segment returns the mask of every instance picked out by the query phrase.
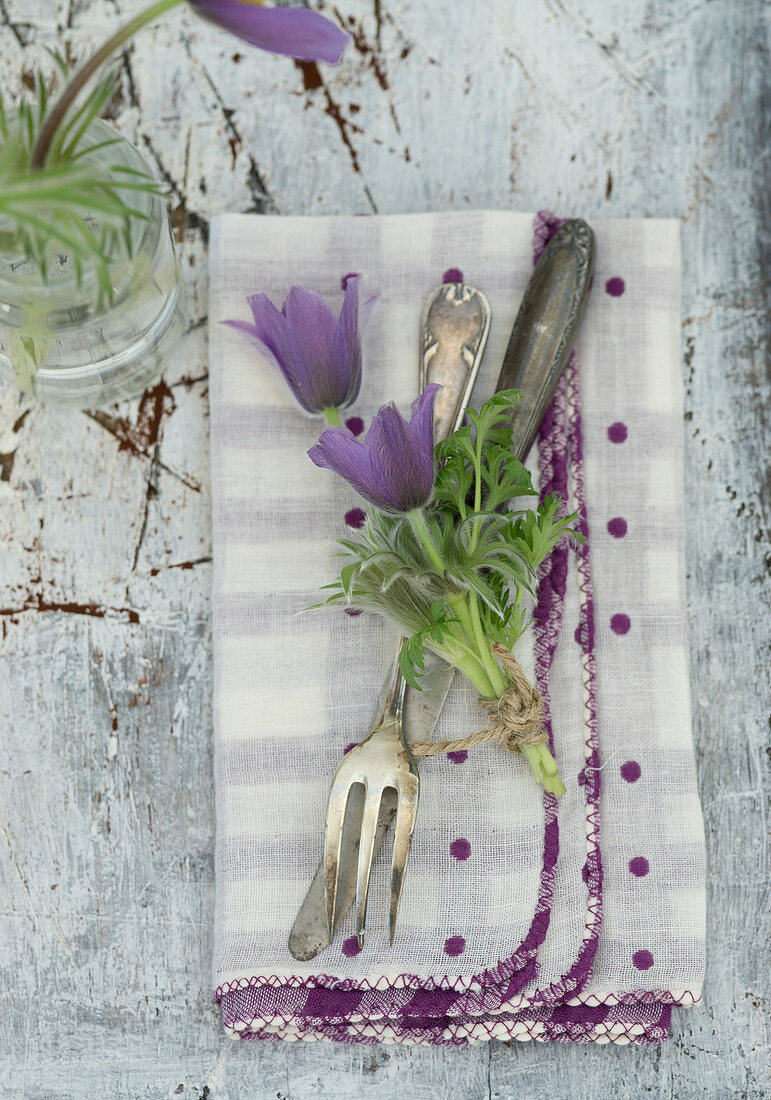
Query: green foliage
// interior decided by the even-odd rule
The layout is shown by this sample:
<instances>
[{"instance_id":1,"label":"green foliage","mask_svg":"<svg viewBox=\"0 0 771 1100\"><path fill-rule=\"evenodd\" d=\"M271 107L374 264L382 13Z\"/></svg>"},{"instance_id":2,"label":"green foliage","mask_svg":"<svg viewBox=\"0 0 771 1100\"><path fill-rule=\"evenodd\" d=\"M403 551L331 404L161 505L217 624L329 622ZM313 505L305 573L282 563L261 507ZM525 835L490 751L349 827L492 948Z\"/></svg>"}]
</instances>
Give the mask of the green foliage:
<instances>
[{"instance_id":1,"label":"green foliage","mask_svg":"<svg viewBox=\"0 0 771 1100\"><path fill-rule=\"evenodd\" d=\"M447 635L447 625L454 620L448 613L445 599L438 599L431 604L429 610L429 620L426 625L406 639L399 652L399 666L405 681L411 686L420 689L419 678L425 671L425 648L428 643L439 649L444 645Z\"/></svg>"},{"instance_id":2,"label":"green foliage","mask_svg":"<svg viewBox=\"0 0 771 1100\"><path fill-rule=\"evenodd\" d=\"M33 150L50 109L50 97L45 77L37 73L34 99L21 98L12 115L0 92L0 250L26 258L36 266L44 280L48 277L53 256L64 253L70 258L79 282L89 268L95 271L100 295L109 300L113 293L108 267L118 258L132 256L132 221L146 217L135 205L137 192L158 193L159 184L146 174L113 162L105 152L121 138L95 142L89 138L89 129L107 105L115 89L115 74L106 76L68 112L54 136L44 167L35 171L31 166ZM67 65L59 55L52 55L60 76L68 77Z\"/></svg>"},{"instance_id":3,"label":"green foliage","mask_svg":"<svg viewBox=\"0 0 771 1100\"><path fill-rule=\"evenodd\" d=\"M399 660L406 681L416 687L424 668L425 649L430 649L462 668L470 660L489 660L489 646L497 642L511 649L529 624L538 568L549 553L565 535L580 540L573 526L576 515L563 515L560 498L550 495L533 507L523 506L537 494L526 467L512 455L512 431L507 425L511 408L521 397L516 390L498 392L479 412L469 411L470 423L436 446L439 467L432 501L422 512L420 524L408 515L394 516L373 512L359 536L340 542L344 564L339 579L329 586L328 604L343 604L381 613L396 623L407 638ZM440 574L427 552L424 539L429 538L444 567ZM483 655L479 637L471 631L475 618L487 652Z\"/></svg>"}]
</instances>

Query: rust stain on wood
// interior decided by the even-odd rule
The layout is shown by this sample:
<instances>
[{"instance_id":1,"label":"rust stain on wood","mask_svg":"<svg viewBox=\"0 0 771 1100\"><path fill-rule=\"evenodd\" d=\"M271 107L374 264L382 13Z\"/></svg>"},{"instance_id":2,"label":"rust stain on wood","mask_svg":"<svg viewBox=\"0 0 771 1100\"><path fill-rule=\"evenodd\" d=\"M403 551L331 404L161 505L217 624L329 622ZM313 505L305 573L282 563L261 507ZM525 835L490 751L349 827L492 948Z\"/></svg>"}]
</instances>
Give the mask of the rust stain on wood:
<instances>
[{"instance_id":1,"label":"rust stain on wood","mask_svg":"<svg viewBox=\"0 0 771 1100\"><path fill-rule=\"evenodd\" d=\"M129 607L111 607L96 603L84 603L72 601L58 601L44 599L42 595L32 594L20 606L0 608L0 615L13 622L21 615L31 611L37 613L54 612L102 619L108 617L123 617L128 623L135 624L140 623L140 616L138 611Z\"/></svg>"},{"instance_id":2,"label":"rust stain on wood","mask_svg":"<svg viewBox=\"0 0 771 1100\"><path fill-rule=\"evenodd\" d=\"M176 403L173 393L165 381L161 380L153 387L145 391L140 400L135 423L100 409L87 412L86 415L100 425L117 440L119 451L124 451L137 457L150 458L153 449L160 438L163 420L174 412Z\"/></svg>"}]
</instances>

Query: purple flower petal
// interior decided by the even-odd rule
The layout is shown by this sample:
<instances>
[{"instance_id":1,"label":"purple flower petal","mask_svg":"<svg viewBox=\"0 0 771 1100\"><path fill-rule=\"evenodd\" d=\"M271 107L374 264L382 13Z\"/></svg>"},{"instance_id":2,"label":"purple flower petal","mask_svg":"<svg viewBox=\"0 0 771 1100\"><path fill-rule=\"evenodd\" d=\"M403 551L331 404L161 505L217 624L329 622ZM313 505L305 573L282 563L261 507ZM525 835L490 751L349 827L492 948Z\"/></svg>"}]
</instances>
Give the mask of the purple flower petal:
<instances>
[{"instance_id":1,"label":"purple flower petal","mask_svg":"<svg viewBox=\"0 0 771 1100\"><path fill-rule=\"evenodd\" d=\"M351 38L337 26L320 14L301 8L269 8L238 0L191 0L193 7L201 16L252 45L267 51L307 61L323 61L333 65L338 63Z\"/></svg>"},{"instance_id":2,"label":"purple flower petal","mask_svg":"<svg viewBox=\"0 0 771 1100\"><path fill-rule=\"evenodd\" d=\"M333 342L333 355L335 362L335 372L347 385L345 398L338 407L346 407L354 402L358 395L361 383L362 357L359 330L359 302L358 289L360 276L348 277L345 289L345 296Z\"/></svg>"},{"instance_id":3,"label":"purple flower petal","mask_svg":"<svg viewBox=\"0 0 771 1100\"><path fill-rule=\"evenodd\" d=\"M419 396L412 404L412 415L411 426L420 443L423 450L433 456L433 411L437 391L442 387L438 384L433 383L426 386Z\"/></svg>"},{"instance_id":4,"label":"purple flower petal","mask_svg":"<svg viewBox=\"0 0 771 1100\"><path fill-rule=\"evenodd\" d=\"M288 337L286 320L283 315L267 297L263 294L252 296L248 299L254 318L254 325L238 320L226 320L224 324L245 334L250 342L272 358L283 375L298 401L305 410L312 413L316 411L307 401L298 382Z\"/></svg>"},{"instance_id":5,"label":"purple flower petal","mask_svg":"<svg viewBox=\"0 0 771 1100\"><path fill-rule=\"evenodd\" d=\"M318 442L308 453L317 466L334 470L347 481L367 500L383 511L391 513L409 512L426 504L432 493L434 477L432 408L437 386L431 384L413 406L413 420L408 424L393 404L387 404L378 411L363 442L358 441L349 430L337 427L325 429Z\"/></svg>"},{"instance_id":6,"label":"purple flower petal","mask_svg":"<svg viewBox=\"0 0 771 1100\"><path fill-rule=\"evenodd\" d=\"M294 285L289 291L284 307L289 341L298 384L309 405L319 410L342 405L347 392L348 374L345 363L340 370L339 361L335 354L335 340L338 322L324 299L314 292Z\"/></svg>"},{"instance_id":7,"label":"purple flower petal","mask_svg":"<svg viewBox=\"0 0 771 1100\"><path fill-rule=\"evenodd\" d=\"M363 496L377 507L386 510L389 503L382 495L380 485L373 469L372 458L365 445L354 437L347 429L338 427L326 427L317 443L308 452L309 457L318 467L332 470L341 476Z\"/></svg>"},{"instance_id":8,"label":"purple flower petal","mask_svg":"<svg viewBox=\"0 0 771 1100\"><path fill-rule=\"evenodd\" d=\"M269 348L276 358L283 359L287 356L289 349L286 320L284 316L267 296L263 294L250 296L247 300L253 315L256 334Z\"/></svg>"},{"instance_id":9,"label":"purple flower petal","mask_svg":"<svg viewBox=\"0 0 771 1100\"><path fill-rule=\"evenodd\" d=\"M373 454L373 462L383 494L390 501L392 511L406 512L425 503L430 495L433 484L434 471L432 458L420 446L407 423L392 403L382 407L372 422L365 441Z\"/></svg>"},{"instance_id":10,"label":"purple flower petal","mask_svg":"<svg viewBox=\"0 0 771 1100\"><path fill-rule=\"evenodd\" d=\"M257 337L268 349L276 360L290 385L294 388L296 381L296 374L292 365L291 350L286 319L265 294L251 296L248 300L254 319L254 330Z\"/></svg>"}]
</instances>

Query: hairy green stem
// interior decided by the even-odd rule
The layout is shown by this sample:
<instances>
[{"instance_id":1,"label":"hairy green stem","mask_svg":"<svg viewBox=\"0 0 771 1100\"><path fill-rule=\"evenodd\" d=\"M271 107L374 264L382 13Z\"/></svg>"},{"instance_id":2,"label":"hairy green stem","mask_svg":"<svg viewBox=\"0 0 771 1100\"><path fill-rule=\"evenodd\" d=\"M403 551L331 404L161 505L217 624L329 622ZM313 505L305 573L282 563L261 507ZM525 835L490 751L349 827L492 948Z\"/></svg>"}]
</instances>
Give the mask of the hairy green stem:
<instances>
[{"instance_id":1,"label":"hairy green stem","mask_svg":"<svg viewBox=\"0 0 771 1100\"><path fill-rule=\"evenodd\" d=\"M479 513L482 506L482 441L477 433L474 467L475 484L474 485L474 512ZM481 521L478 517L473 520L472 527L472 532L470 538L470 551L473 553L477 546L481 529Z\"/></svg>"},{"instance_id":2,"label":"hairy green stem","mask_svg":"<svg viewBox=\"0 0 771 1100\"><path fill-rule=\"evenodd\" d=\"M407 513L408 518L416 535L439 576L443 578L445 570L443 562L429 532L422 509L417 508Z\"/></svg>"},{"instance_id":3,"label":"hairy green stem","mask_svg":"<svg viewBox=\"0 0 771 1100\"><path fill-rule=\"evenodd\" d=\"M522 751L529 763L536 779L544 788L548 792L558 797L565 793L566 789L559 776L557 766L546 744L522 746Z\"/></svg>"},{"instance_id":4,"label":"hairy green stem","mask_svg":"<svg viewBox=\"0 0 771 1100\"><path fill-rule=\"evenodd\" d=\"M474 635L480 654L495 692L494 698L500 698L506 689L507 683L506 677L493 656L482 626L477 594L473 592L469 594L470 614Z\"/></svg>"},{"instance_id":5,"label":"hairy green stem","mask_svg":"<svg viewBox=\"0 0 771 1100\"><path fill-rule=\"evenodd\" d=\"M459 662L468 659L479 664L478 658L466 639L457 629L448 628L444 643L437 643L437 650L441 648L441 654L447 662L456 667L460 667ZM447 639L449 634L449 642Z\"/></svg>"},{"instance_id":6,"label":"hairy green stem","mask_svg":"<svg viewBox=\"0 0 771 1100\"><path fill-rule=\"evenodd\" d=\"M341 427L342 425L339 408L333 406L323 408L322 412L328 425Z\"/></svg>"},{"instance_id":7,"label":"hairy green stem","mask_svg":"<svg viewBox=\"0 0 771 1100\"><path fill-rule=\"evenodd\" d=\"M457 665L485 699L499 699L507 689L508 681L493 655L483 630L476 593L469 593L467 609L464 598L450 602L458 613L462 604L471 629L475 645L474 661L465 661L463 666ZM522 745L522 752L529 764L536 780L548 792L558 796L565 792L565 788L559 776L557 765L552 756L547 744ZM459 619L464 622L464 616L459 614Z\"/></svg>"},{"instance_id":8,"label":"hairy green stem","mask_svg":"<svg viewBox=\"0 0 771 1100\"><path fill-rule=\"evenodd\" d=\"M494 693L494 689L484 668L480 663L477 658L468 658L460 662L452 662L466 677L474 687L482 698L491 698Z\"/></svg>"},{"instance_id":9,"label":"hairy green stem","mask_svg":"<svg viewBox=\"0 0 771 1100\"><path fill-rule=\"evenodd\" d=\"M448 602L455 613L467 639L469 644L473 648L475 643L474 630L465 597L461 595L453 597L448 597Z\"/></svg>"},{"instance_id":10,"label":"hairy green stem","mask_svg":"<svg viewBox=\"0 0 771 1100\"><path fill-rule=\"evenodd\" d=\"M38 171L44 167L54 136L76 98L91 78L111 56L143 27L174 7L180 5L185 0L156 0L156 2L129 22L106 41L102 46L74 75L48 115L38 137L31 159L31 168Z\"/></svg>"}]
</instances>

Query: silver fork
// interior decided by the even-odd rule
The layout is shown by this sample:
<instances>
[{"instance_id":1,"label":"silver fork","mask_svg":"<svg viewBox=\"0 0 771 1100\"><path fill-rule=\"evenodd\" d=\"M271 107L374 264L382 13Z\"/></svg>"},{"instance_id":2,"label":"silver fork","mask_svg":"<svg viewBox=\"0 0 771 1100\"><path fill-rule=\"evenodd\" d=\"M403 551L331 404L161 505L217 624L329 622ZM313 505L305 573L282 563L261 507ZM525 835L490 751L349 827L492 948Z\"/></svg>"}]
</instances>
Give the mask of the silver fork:
<instances>
[{"instance_id":1,"label":"silver fork","mask_svg":"<svg viewBox=\"0 0 771 1100\"><path fill-rule=\"evenodd\" d=\"M405 741L403 731L403 706L406 686L398 665L398 653L379 700L368 736L344 756L333 777L327 805L324 864L326 916L330 943L335 929L346 810L351 809L352 791L359 786L365 791L358 846L356 893L358 946L362 947L371 869L379 821L381 828L393 817L387 815L384 796L387 790L396 791L396 818L392 862L388 936L393 943L406 866L417 815L419 784L417 765ZM421 391L428 382L437 382L443 387L437 394L434 410L434 439L440 440L460 426L473 388L489 332L490 308L486 298L472 286L450 283L437 288L428 299L423 314L419 384Z\"/></svg>"},{"instance_id":2,"label":"silver fork","mask_svg":"<svg viewBox=\"0 0 771 1100\"><path fill-rule=\"evenodd\" d=\"M362 946L373 852L382 798L387 789L396 790L397 800L393 850L389 918L390 943L393 942L405 871L416 819L419 794L419 778L416 763L404 740L402 723L405 682L399 670L397 657L387 683L387 690L369 735L343 758L335 774L330 791L326 818L325 869L327 919L331 940L335 922L337 887L344 822L349 794L354 784L361 784L364 789L364 804L360 830L356 892L358 945Z\"/></svg>"}]
</instances>

